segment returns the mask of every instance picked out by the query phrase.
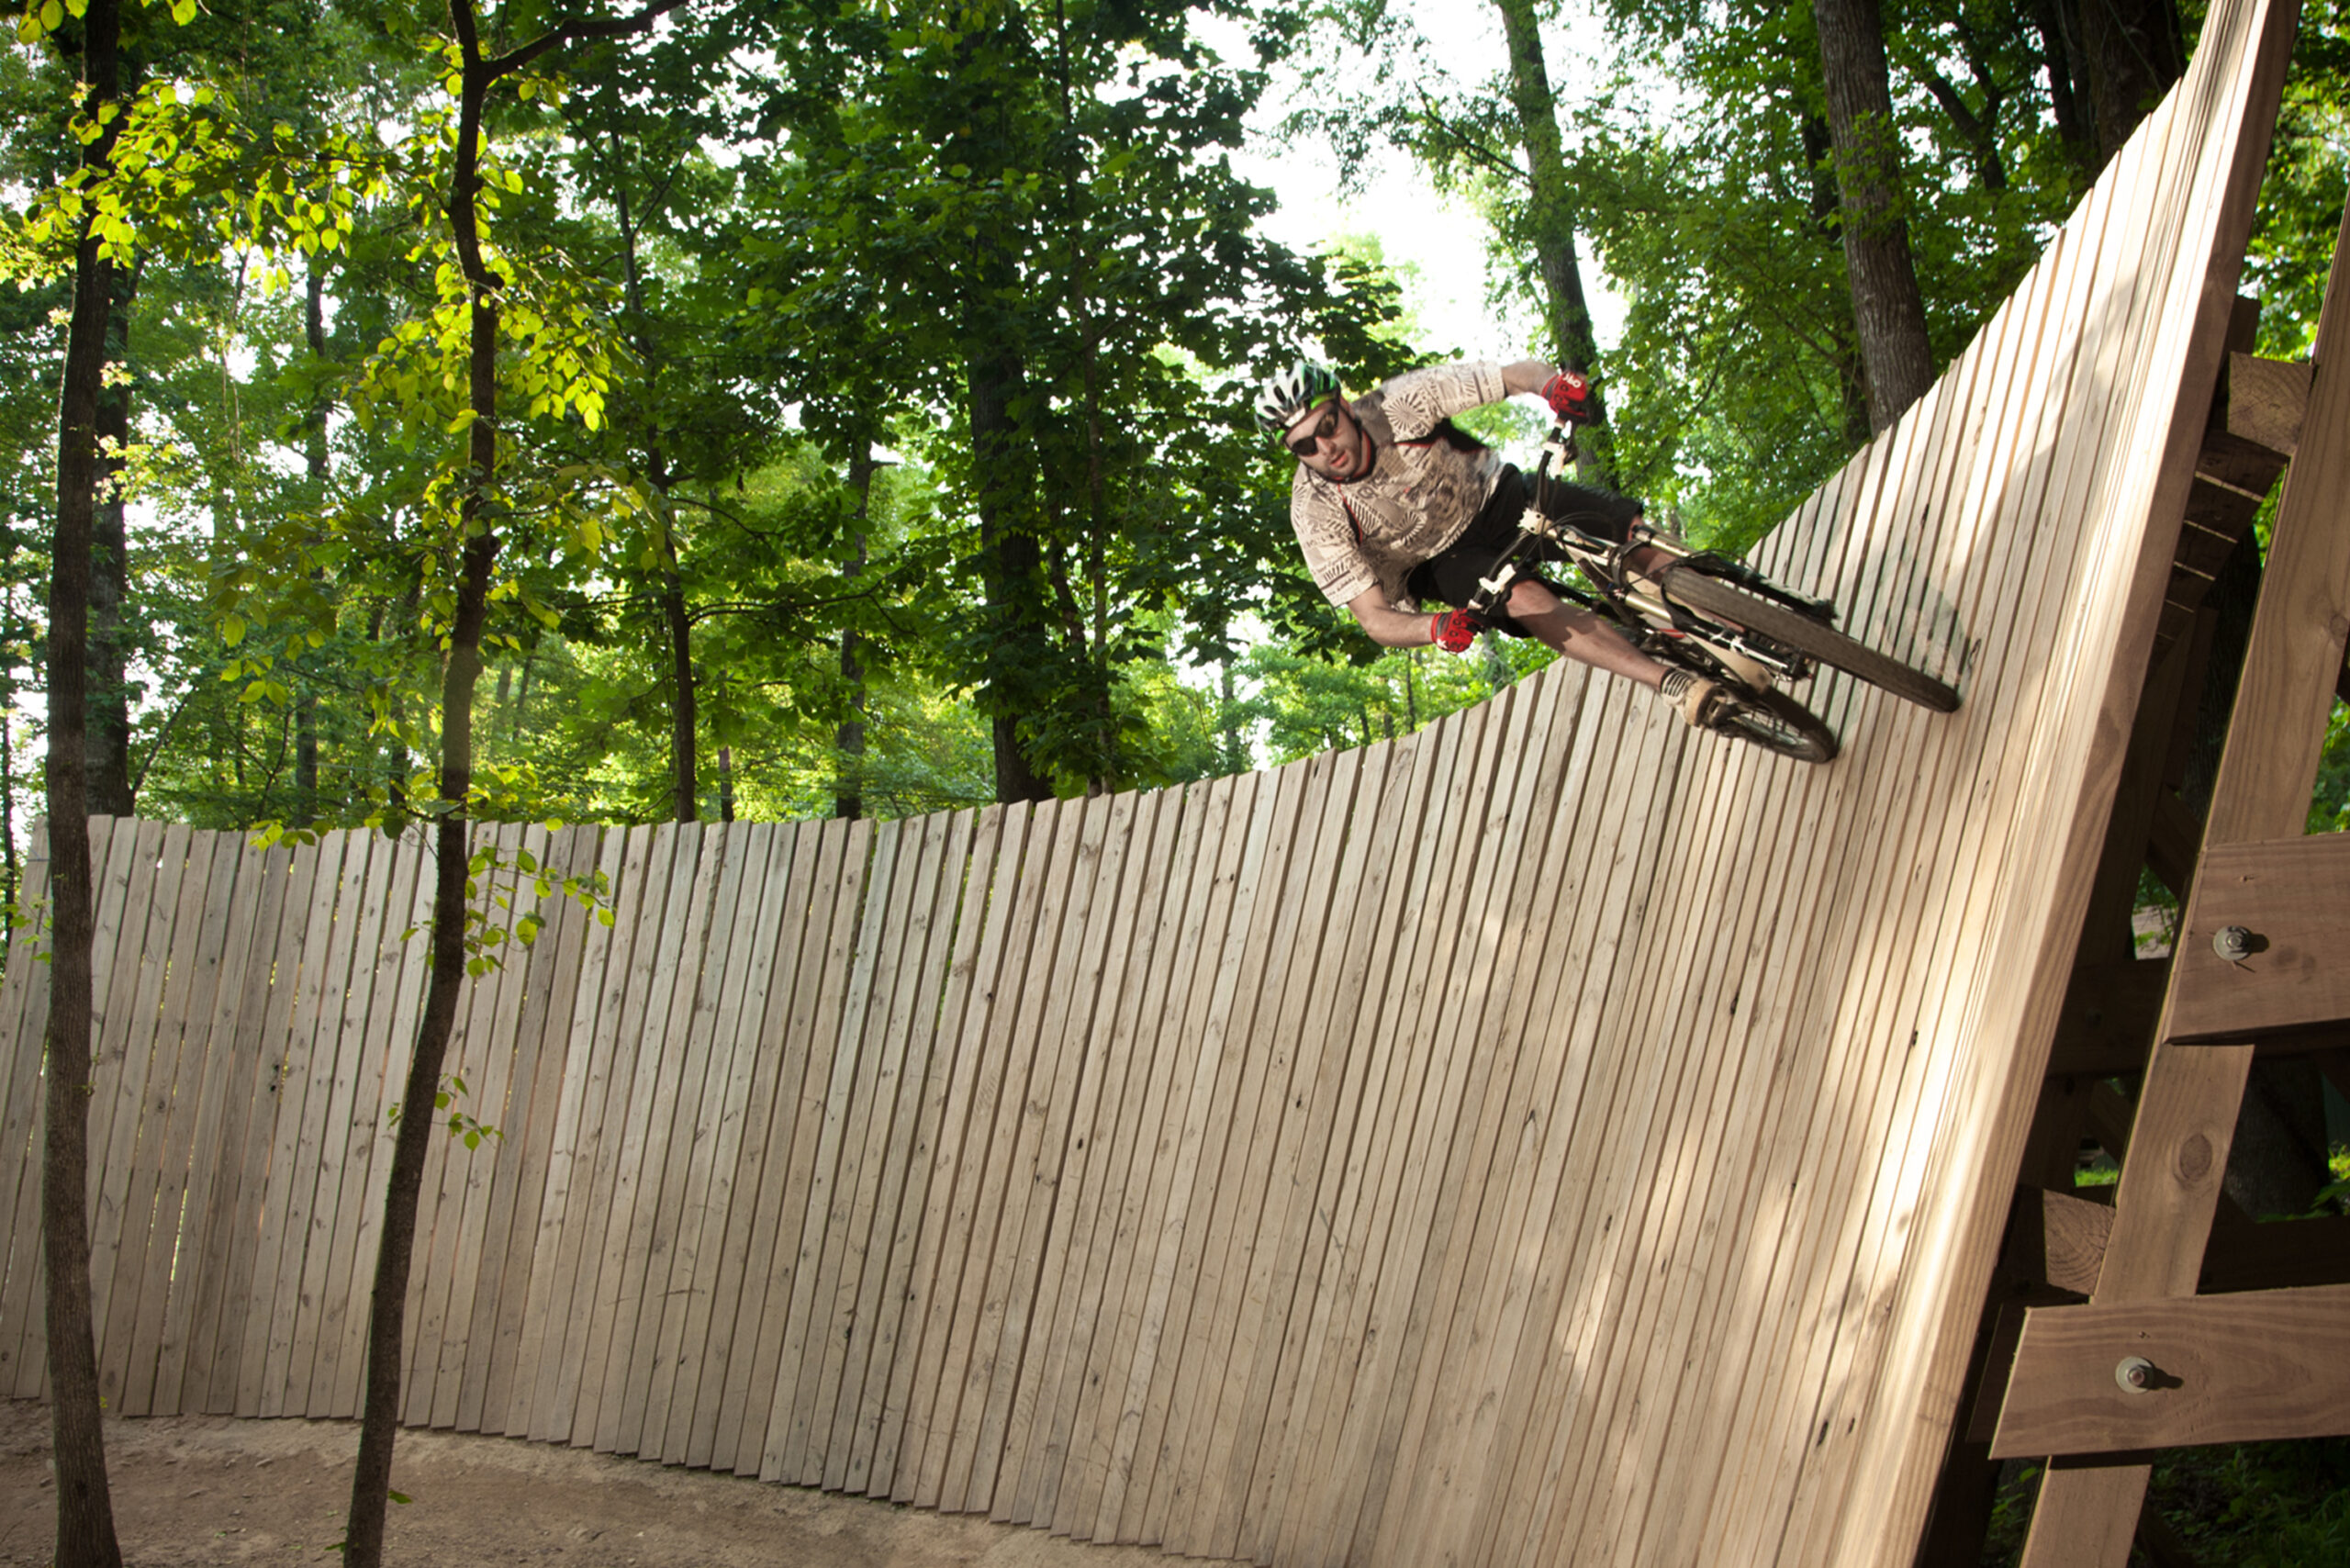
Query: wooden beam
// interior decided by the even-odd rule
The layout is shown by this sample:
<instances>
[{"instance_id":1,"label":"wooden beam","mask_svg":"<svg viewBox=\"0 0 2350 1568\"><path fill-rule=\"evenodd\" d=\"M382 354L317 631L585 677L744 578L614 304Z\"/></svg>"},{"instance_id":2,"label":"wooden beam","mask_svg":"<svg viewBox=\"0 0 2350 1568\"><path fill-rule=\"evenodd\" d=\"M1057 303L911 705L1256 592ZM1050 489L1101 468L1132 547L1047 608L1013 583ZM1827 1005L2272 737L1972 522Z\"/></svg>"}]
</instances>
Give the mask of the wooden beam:
<instances>
[{"instance_id":1,"label":"wooden beam","mask_svg":"<svg viewBox=\"0 0 2350 1568\"><path fill-rule=\"evenodd\" d=\"M2176 1040L2237 1039L2350 1021L2350 835L2315 835L2215 846L2202 858L2192 911L2178 943L2168 1031Z\"/></svg>"},{"instance_id":2,"label":"wooden beam","mask_svg":"<svg viewBox=\"0 0 2350 1568\"><path fill-rule=\"evenodd\" d=\"M2229 356L2225 386L2224 431L2227 435L2254 443L2289 460L2297 452L2310 397L2313 367L2306 361L2277 361L2235 352Z\"/></svg>"},{"instance_id":3,"label":"wooden beam","mask_svg":"<svg viewBox=\"0 0 2350 1568\"><path fill-rule=\"evenodd\" d=\"M2344 210L2312 361L2315 367L2300 452L2286 479L2246 662L2204 833L2206 847L2289 836L2302 830L2350 619L2350 353L2335 353L2350 331L2350 210ZM2195 1288L2252 1057L2250 1045L2177 1047L2165 1041L2151 1058L2095 1303L2115 1306L2188 1295ZM2135 1463L2050 1467L2021 1560L2024 1568L2121 1568L2144 1496L2151 1466Z\"/></svg>"},{"instance_id":4,"label":"wooden beam","mask_svg":"<svg viewBox=\"0 0 2350 1568\"><path fill-rule=\"evenodd\" d=\"M2350 1285L2128 1303L2035 1308L2028 1312L1991 1452L1993 1458L2114 1452L2337 1435L2350 1430Z\"/></svg>"},{"instance_id":5,"label":"wooden beam","mask_svg":"<svg viewBox=\"0 0 2350 1568\"><path fill-rule=\"evenodd\" d=\"M2115 1215L2111 1206L2046 1188L2030 1187L2020 1190L1998 1266L2003 1273L2084 1296L2094 1290Z\"/></svg>"}]
</instances>

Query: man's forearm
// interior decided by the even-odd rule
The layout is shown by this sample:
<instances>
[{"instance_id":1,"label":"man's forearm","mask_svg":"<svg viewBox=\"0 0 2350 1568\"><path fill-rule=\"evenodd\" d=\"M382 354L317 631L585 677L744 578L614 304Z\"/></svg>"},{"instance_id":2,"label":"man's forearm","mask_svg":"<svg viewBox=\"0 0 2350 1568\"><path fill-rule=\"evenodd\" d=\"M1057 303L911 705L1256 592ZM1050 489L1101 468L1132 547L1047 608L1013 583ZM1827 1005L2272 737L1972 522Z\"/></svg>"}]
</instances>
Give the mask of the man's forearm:
<instances>
[{"instance_id":1,"label":"man's forearm","mask_svg":"<svg viewBox=\"0 0 2350 1568\"><path fill-rule=\"evenodd\" d=\"M1505 393L1512 396L1539 393L1557 372L1548 362L1527 360L1504 366L1501 373Z\"/></svg>"},{"instance_id":2,"label":"man's forearm","mask_svg":"<svg viewBox=\"0 0 2350 1568\"><path fill-rule=\"evenodd\" d=\"M1371 640L1385 647L1404 648L1430 645L1434 640L1427 612L1404 610L1394 608L1381 589L1374 588L1348 602L1348 609Z\"/></svg>"}]
</instances>

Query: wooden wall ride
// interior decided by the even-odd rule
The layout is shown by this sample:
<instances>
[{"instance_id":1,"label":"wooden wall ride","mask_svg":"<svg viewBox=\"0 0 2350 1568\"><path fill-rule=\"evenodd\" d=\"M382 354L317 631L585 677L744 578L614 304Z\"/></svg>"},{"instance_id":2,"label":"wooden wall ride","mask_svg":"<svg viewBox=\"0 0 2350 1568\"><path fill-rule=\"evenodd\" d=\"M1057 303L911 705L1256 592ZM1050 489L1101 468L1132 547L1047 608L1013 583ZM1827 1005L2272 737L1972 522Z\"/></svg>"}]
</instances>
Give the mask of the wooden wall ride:
<instances>
[{"instance_id":1,"label":"wooden wall ride","mask_svg":"<svg viewBox=\"0 0 2350 1568\"><path fill-rule=\"evenodd\" d=\"M1832 677L1811 689L1846 755L1817 770L1684 731L1651 700L1564 667L1395 743L1177 790L876 823L481 830L504 851L609 877L610 924L564 904L536 946L474 983L452 1058L468 1111L504 1134L476 1150L436 1139L410 1303L406 1418L819 1485L1194 1555L1284 1563L1907 1563L1924 1525L2145 665L2294 25L2289 5L2219 0L2190 72L1938 387L1770 538L1757 558L1784 582L1837 599L1852 631L1961 685L1965 709L1936 717ZM98 1069L91 1124L96 1304L106 1394L122 1414L353 1415L388 1127L421 988L422 853L364 833L261 854L236 837L125 820L99 823ZM43 968L19 940L0 998L12 1050L0 1092L0 1391L42 1388L36 1193Z\"/></svg>"}]
</instances>

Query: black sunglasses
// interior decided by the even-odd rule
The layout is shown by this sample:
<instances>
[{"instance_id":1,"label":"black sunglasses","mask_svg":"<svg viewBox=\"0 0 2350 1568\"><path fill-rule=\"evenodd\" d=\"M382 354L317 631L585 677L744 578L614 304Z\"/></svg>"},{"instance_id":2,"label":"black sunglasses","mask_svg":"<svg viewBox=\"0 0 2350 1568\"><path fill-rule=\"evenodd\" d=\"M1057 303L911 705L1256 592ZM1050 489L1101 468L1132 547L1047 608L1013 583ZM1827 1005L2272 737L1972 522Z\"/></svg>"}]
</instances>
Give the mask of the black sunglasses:
<instances>
[{"instance_id":1,"label":"black sunglasses","mask_svg":"<svg viewBox=\"0 0 2350 1568\"><path fill-rule=\"evenodd\" d=\"M1337 428L1339 403L1334 398L1311 431L1285 440L1285 444L1300 459L1310 459L1315 455L1319 442L1334 435Z\"/></svg>"}]
</instances>

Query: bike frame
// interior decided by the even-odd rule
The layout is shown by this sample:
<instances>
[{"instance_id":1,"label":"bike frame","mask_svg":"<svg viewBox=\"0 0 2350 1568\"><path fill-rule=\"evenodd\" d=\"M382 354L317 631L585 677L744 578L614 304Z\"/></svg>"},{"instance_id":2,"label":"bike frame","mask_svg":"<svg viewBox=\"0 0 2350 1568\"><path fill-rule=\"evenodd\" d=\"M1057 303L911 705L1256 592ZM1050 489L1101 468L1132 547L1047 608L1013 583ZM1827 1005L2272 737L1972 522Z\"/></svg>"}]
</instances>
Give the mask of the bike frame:
<instances>
[{"instance_id":1,"label":"bike frame","mask_svg":"<svg viewBox=\"0 0 2350 1568\"><path fill-rule=\"evenodd\" d=\"M1554 547L1589 585L1589 593L1566 586L1559 591L1616 623L1644 654L1707 676L1761 689L1802 680L1815 671L1814 660L1673 601L1661 580L1628 570L1625 559L1634 548L1650 545L1695 568L1718 574L1812 614L1823 608L1769 584L1749 569L1709 552L1694 550L1671 534L1643 524L1621 544L1598 537L1566 521L1549 518L1540 509L1541 493L1554 462L1563 468L1577 456L1573 420L1561 415L1545 442L1516 541L1501 554L1465 609L1483 618L1501 619L1500 606L1515 584L1531 575L1529 565L1540 562L1545 545Z\"/></svg>"}]
</instances>

